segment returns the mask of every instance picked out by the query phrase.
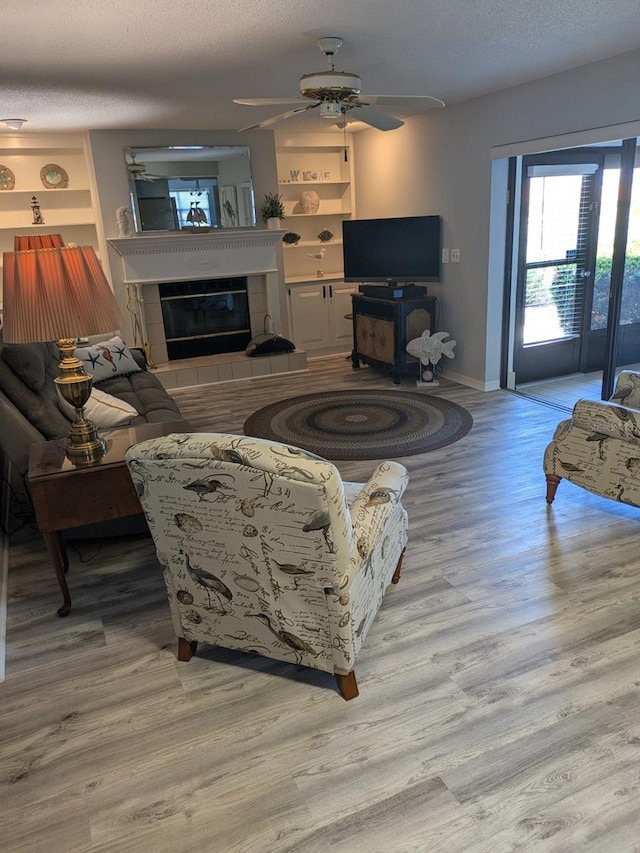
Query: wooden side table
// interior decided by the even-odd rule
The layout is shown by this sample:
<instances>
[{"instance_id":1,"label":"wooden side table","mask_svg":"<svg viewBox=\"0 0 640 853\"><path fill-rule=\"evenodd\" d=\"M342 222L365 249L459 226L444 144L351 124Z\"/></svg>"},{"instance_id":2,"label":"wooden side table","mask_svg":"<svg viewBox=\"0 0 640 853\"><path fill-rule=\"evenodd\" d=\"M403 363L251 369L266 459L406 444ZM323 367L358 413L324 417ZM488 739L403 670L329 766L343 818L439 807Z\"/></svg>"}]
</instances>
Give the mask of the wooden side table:
<instances>
[{"instance_id":1,"label":"wooden side table","mask_svg":"<svg viewBox=\"0 0 640 853\"><path fill-rule=\"evenodd\" d=\"M191 432L191 427L187 421L171 421L163 423L149 424L103 432L108 451L100 462L86 467L75 467L65 456L66 439L31 444L28 477L29 488L38 526L52 561L64 601L57 612L60 617L67 616L71 608L71 598L66 578L69 563L61 533L65 529L141 514L142 509L124 458L127 448L141 441L173 433Z\"/></svg>"}]
</instances>

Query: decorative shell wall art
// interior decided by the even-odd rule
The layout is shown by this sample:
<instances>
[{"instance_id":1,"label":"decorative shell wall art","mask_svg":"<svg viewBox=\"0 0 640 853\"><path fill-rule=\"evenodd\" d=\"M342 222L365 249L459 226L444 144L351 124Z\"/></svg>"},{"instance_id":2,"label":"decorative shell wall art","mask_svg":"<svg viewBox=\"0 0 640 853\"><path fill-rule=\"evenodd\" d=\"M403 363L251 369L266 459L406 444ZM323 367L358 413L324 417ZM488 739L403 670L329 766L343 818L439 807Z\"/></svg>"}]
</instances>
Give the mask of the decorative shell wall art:
<instances>
[{"instance_id":1,"label":"decorative shell wall art","mask_svg":"<svg viewBox=\"0 0 640 853\"><path fill-rule=\"evenodd\" d=\"M5 190L12 190L15 186L15 177L13 171L8 167L0 164L0 191Z\"/></svg>"},{"instance_id":2,"label":"decorative shell wall art","mask_svg":"<svg viewBox=\"0 0 640 853\"><path fill-rule=\"evenodd\" d=\"M310 190L302 192L300 199L300 205L304 214L314 214L318 211L320 204L320 198L317 192Z\"/></svg>"},{"instance_id":3,"label":"decorative shell wall art","mask_svg":"<svg viewBox=\"0 0 640 853\"><path fill-rule=\"evenodd\" d=\"M65 169L58 165L50 163L43 166L40 172L40 176L43 186L48 189L54 189L67 188L69 183L68 175Z\"/></svg>"}]
</instances>

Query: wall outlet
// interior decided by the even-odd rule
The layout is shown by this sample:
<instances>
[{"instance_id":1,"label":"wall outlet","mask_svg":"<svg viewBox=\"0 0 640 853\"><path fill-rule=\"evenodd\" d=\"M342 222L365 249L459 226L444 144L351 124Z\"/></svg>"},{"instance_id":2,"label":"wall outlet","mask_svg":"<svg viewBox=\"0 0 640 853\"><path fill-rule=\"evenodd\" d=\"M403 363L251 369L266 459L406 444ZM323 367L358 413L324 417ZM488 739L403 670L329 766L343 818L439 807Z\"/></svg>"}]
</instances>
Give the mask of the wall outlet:
<instances>
[{"instance_id":1,"label":"wall outlet","mask_svg":"<svg viewBox=\"0 0 640 853\"><path fill-rule=\"evenodd\" d=\"M450 253L451 261L452 263L456 263L460 262L460 250L458 249L451 249Z\"/></svg>"},{"instance_id":2,"label":"wall outlet","mask_svg":"<svg viewBox=\"0 0 640 853\"><path fill-rule=\"evenodd\" d=\"M443 264L449 263L450 259L450 252L448 248L443 248L442 251L442 255L441 260Z\"/></svg>"}]
</instances>

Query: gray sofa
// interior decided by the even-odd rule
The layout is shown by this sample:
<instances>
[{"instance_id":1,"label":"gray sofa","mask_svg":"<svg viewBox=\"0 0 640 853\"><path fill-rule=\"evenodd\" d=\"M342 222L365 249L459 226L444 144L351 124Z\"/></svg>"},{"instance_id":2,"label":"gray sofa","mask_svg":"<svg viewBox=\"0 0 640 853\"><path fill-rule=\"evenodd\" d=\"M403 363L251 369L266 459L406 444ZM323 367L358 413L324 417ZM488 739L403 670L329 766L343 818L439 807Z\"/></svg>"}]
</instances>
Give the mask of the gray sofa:
<instances>
[{"instance_id":1,"label":"gray sofa","mask_svg":"<svg viewBox=\"0 0 640 853\"><path fill-rule=\"evenodd\" d=\"M15 502L29 504L26 483L30 444L35 442L64 437L68 434L71 421L63 414L53 380L59 373L60 353L54 343L10 344L0 342L0 454L11 463L11 491ZM130 423L134 424L182 420L179 407L154 375L147 371L144 353L132 347L130 351L141 370L127 375L118 375L95 384L97 388L130 404L138 413Z\"/></svg>"}]
</instances>

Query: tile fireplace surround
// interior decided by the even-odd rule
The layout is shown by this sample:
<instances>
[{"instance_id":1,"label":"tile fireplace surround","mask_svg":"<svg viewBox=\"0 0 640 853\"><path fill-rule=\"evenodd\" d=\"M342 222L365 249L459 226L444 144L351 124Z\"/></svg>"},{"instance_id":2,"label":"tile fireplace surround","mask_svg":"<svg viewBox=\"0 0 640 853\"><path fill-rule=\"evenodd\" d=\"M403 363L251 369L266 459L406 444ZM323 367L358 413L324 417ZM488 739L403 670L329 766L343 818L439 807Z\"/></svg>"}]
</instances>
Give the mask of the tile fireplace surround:
<instances>
[{"instance_id":1,"label":"tile fireplace surround","mask_svg":"<svg viewBox=\"0 0 640 853\"><path fill-rule=\"evenodd\" d=\"M306 353L297 349L294 353L250 358L242 352L205 356L177 361L168 360L158 283L247 276L251 336L264 332L265 314L274 318L273 331L279 331L278 320L281 315L281 286L278 272L276 248L284 232L277 230L243 229L202 234L162 233L108 239L110 243L122 258L123 282L128 292L129 306L136 311L143 340L149 343L155 373L167 389L248 378L256 376L303 370L307 368Z\"/></svg>"}]
</instances>

